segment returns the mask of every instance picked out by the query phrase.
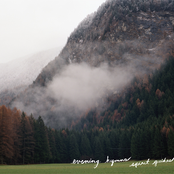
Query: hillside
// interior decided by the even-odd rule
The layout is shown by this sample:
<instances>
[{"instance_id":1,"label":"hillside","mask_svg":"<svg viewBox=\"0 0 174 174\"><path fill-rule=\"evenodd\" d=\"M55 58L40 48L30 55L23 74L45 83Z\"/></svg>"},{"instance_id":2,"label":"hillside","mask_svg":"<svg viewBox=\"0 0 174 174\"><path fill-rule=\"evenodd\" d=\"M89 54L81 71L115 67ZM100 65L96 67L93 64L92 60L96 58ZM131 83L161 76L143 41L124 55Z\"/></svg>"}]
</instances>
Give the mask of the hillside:
<instances>
[{"instance_id":1,"label":"hillside","mask_svg":"<svg viewBox=\"0 0 174 174\"><path fill-rule=\"evenodd\" d=\"M100 106L100 108L107 107L106 100L108 96L113 96L119 92L121 95L123 89L132 82L130 81L135 77L143 79L145 74L149 74L158 69L168 56L173 54L172 50L174 45L173 35L174 23L174 2L165 0L159 1L144 1L136 0L128 1L120 0L114 1L110 0L105 3L93 14L88 16L75 30L69 37L66 45L58 56L44 68L30 87L23 93L18 96L11 105L26 111L28 114L33 113L34 117L42 116L47 125L58 128L66 126L74 119L75 119L94 106Z\"/></svg>"},{"instance_id":2,"label":"hillside","mask_svg":"<svg viewBox=\"0 0 174 174\"><path fill-rule=\"evenodd\" d=\"M1 64L0 65L0 83L1 87L0 92L1 104L7 104L10 100L10 99L14 97L21 92L26 89L29 85L33 83L33 82L44 67L60 53L61 49L62 48L55 48L53 49L52 49L33 54L33 55L28 56L17 59L14 60L7 63Z\"/></svg>"},{"instance_id":3,"label":"hillside","mask_svg":"<svg viewBox=\"0 0 174 174\"><path fill-rule=\"evenodd\" d=\"M30 86L24 91L14 98L10 105L12 107L16 106L27 113L25 113L15 108L11 109L5 106L0 106L0 125L1 129L0 134L1 141L0 146L0 155L1 163L6 162L7 164L18 163L28 164L33 163L70 163L75 159L95 159L105 163L107 155L111 159L120 159L129 158L137 160L150 159L172 159L174 155L174 51L174 1L170 0L108 0L93 14L87 17L74 31L68 39L67 43L59 55L45 67Z\"/></svg>"},{"instance_id":4,"label":"hillside","mask_svg":"<svg viewBox=\"0 0 174 174\"><path fill-rule=\"evenodd\" d=\"M145 124L144 122L153 120L154 122L158 121L158 124L161 124L161 126L165 126L166 131L168 127L173 129L174 126L173 121L174 108L173 97L173 92L174 74L173 75L174 60L171 56L167 62L161 68L161 69L148 76L145 76L144 79L140 79L134 78L132 81L130 86L123 91L124 95L122 94L118 94L114 96L109 97L107 101L108 105L107 109L102 111L98 111L96 107L92 109L87 111L80 119L72 123L71 128L79 130L87 129L98 129L102 128L102 130L107 130L117 128L126 128L134 126L139 123ZM147 124L150 125L155 123L152 122Z\"/></svg>"},{"instance_id":5,"label":"hillside","mask_svg":"<svg viewBox=\"0 0 174 174\"><path fill-rule=\"evenodd\" d=\"M132 1L123 1L118 0L116 1L108 1L99 8L97 12L87 17L69 37L66 45L59 56L66 62L63 63L75 63L86 62L93 66L99 66L102 62L106 62L112 66L120 64L123 65L127 64L129 65L136 64L135 67L137 71L139 67L143 67L144 71L158 67L161 62L164 55L162 55L170 52L169 46L173 44L173 33L174 19L173 2L167 1L161 1L161 4L157 1L152 2L147 0L143 2L138 0ZM60 69L56 67L59 65L59 60L55 59L56 60L45 67L34 83L40 83L40 79L46 80L44 84L56 74ZM52 75L48 76L51 66L52 68Z\"/></svg>"},{"instance_id":6,"label":"hillside","mask_svg":"<svg viewBox=\"0 0 174 174\"><path fill-rule=\"evenodd\" d=\"M72 125L71 129L65 129L57 130L46 127L42 118L34 119L32 115L28 116L16 109L11 110L11 109L4 106L0 106L0 125L1 129L0 134L1 138L0 149L1 164L5 163L10 164L22 164L45 163L72 163L73 159L87 160L91 159L96 160L100 160L100 162L105 162L107 158L112 159L133 159L137 160L150 159L172 159L174 154L174 103L173 99L174 95L174 91L173 87L174 83L174 57L170 57L162 68L154 73L153 77L149 77L141 83L140 81L136 79L132 82L132 86L127 91L124 98L119 98L119 100L110 100L108 109L100 113L93 109L89 111Z\"/></svg>"}]
</instances>

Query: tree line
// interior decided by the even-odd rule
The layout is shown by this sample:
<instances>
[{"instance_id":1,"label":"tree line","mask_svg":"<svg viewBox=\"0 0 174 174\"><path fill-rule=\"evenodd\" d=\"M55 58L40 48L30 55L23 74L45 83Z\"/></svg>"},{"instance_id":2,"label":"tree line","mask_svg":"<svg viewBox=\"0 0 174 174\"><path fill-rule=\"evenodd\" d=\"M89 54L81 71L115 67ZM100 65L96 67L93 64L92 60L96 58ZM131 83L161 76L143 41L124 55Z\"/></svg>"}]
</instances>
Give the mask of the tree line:
<instances>
[{"instance_id":1,"label":"tree line","mask_svg":"<svg viewBox=\"0 0 174 174\"><path fill-rule=\"evenodd\" d=\"M41 117L35 120L32 116L26 116L25 112L21 113L16 109L11 110L1 105L0 110L0 164L19 164L64 163L71 163L75 159L85 159L89 160L90 158L104 162L105 162L108 155L110 159L122 159L131 157L138 160L150 158L159 159L166 157L174 157L174 133L172 129L169 130L165 128L161 131L160 126L156 124L156 120L150 120L154 122L154 126L149 126L149 121L139 124L134 127L130 127L126 129L113 129L109 131L99 130L88 130L79 131L64 129L60 130L56 130L46 127Z\"/></svg>"},{"instance_id":2,"label":"tree line","mask_svg":"<svg viewBox=\"0 0 174 174\"><path fill-rule=\"evenodd\" d=\"M119 159L131 157L138 160L150 158L157 159L161 159L166 157L170 158L174 157L174 87L174 58L170 57L160 70L156 71L153 75L145 76L143 80L141 81L136 78L132 81L132 85L125 90L123 90L121 97L117 97L112 99L108 99L108 103L109 107L106 110L98 112L97 109L92 109L87 112L68 129L55 130L46 126L41 116L36 119L34 119L32 115L28 116L16 108L12 109L8 108L5 106L0 106L0 164L24 164L47 163L71 163L75 159L93 159L105 162L108 155L110 159Z\"/></svg>"}]
</instances>

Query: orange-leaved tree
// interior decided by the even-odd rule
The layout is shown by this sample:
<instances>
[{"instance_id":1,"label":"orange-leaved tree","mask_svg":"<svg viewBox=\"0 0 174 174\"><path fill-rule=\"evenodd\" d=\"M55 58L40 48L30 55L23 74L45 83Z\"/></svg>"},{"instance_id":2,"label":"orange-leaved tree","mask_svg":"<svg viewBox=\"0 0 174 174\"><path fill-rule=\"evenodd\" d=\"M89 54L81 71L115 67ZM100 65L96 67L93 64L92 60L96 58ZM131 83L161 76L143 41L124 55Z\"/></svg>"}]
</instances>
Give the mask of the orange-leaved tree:
<instances>
[{"instance_id":1,"label":"orange-leaved tree","mask_svg":"<svg viewBox=\"0 0 174 174\"><path fill-rule=\"evenodd\" d=\"M13 155L13 146L14 142L13 141L13 137L12 122L10 109L7 109L7 107L3 105L4 106L0 106L0 163L2 164L6 162L11 159L12 159Z\"/></svg>"}]
</instances>

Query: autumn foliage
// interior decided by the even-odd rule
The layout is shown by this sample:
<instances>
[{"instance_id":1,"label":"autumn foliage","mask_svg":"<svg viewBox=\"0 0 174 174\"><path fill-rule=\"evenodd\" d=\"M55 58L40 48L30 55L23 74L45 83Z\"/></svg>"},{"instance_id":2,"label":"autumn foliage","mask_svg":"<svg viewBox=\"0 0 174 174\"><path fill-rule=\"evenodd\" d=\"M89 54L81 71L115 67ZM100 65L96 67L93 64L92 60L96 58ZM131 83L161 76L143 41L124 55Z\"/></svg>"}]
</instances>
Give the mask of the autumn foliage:
<instances>
[{"instance_id":1,"label":"autumn foliage","mask_svg":"<svg viewBox=\"0 0 174 174\"><path fill-rule=\"evenodd\" d=\"M164 93L165 92L162 92L158 89L157 88L155 95L156 93L156 96L160 99Z\"/></svg>"},{"instance_id":2,"label":"autumn foliage","mask_svg":"<svg viewBox=\"0 0 174 174\"><path fill-rule=\"evenodd\" d=\"M13 110L11 110L4 105L0 107L0 163L3 164L6 159L11 160L15 158L19 155L18 146L18 137L20 136L16 136L19 134L20 120L20 112L15 109Z\"/></svg>"}]
</instances>

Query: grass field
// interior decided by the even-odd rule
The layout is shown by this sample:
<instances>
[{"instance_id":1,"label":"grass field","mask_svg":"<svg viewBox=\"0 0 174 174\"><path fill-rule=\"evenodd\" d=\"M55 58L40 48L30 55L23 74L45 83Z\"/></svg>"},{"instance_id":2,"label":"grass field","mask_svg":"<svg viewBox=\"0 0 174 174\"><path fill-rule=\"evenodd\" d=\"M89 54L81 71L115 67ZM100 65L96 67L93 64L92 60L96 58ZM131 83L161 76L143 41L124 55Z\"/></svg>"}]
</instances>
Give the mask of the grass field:
<instances>
[{"instance_id":1,"label":"grass field","mask_svg":"<svg viewBox=\"0 0 174 174\"><path fill-rule=\"evenodd\" d=\"M151 164L155 161L151 160L148 165L142 165L137 167L137 168L133 167L129 167L133 162L135 163L138 161L133 161L118 163L114 163L114 164L111 168L111 163L100 163L96 169L94 169L94 168L96 164L55 164L25 165L0 165L0 174L123 174L121 173L128 174L157 174L174 174L174 162L168 163L161 163L156 166L156 167Z\"/></svg>"}]
</instances>

